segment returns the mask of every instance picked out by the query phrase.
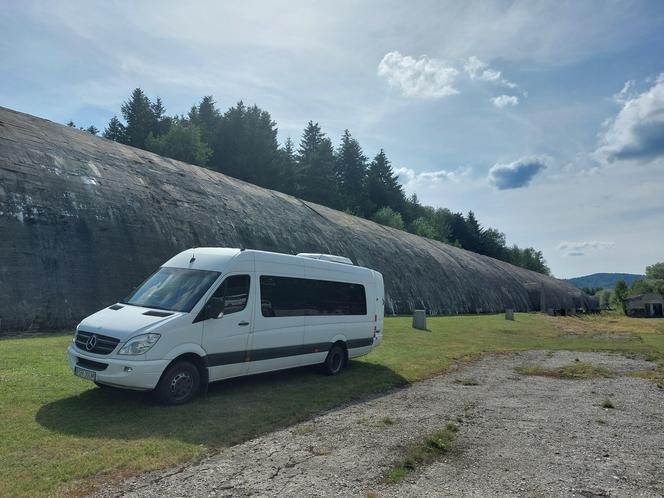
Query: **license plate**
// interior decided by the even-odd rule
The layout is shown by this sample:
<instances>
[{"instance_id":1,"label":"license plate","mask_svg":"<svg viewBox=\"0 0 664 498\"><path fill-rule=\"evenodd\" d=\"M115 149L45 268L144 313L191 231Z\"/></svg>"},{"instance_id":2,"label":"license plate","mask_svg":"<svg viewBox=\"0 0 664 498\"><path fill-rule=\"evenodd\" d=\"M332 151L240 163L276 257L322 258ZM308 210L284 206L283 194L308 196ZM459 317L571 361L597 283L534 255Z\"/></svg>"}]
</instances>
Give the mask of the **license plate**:
<instances>
[{"instance_id":1,"label":"license plate","mask_svg":"<svg viewBox=\"0 0 664 498\"><path fill-rule=\"evenodd\" d=\"M76 366L75 369L75 375L82 378L87 380L94 381L96 380L96 372L94 371L89 370Z\"/></svg>"}]
</instances>

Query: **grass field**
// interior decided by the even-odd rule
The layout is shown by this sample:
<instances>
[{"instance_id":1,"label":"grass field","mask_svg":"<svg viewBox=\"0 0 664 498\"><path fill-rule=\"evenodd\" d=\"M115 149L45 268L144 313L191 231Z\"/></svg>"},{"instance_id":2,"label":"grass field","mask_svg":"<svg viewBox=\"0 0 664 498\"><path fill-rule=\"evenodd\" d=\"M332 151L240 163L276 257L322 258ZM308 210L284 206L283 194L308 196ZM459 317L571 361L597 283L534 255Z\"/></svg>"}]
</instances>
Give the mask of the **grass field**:
<instances>
[{"instance_id":1,"label":"grass field","mask_svg":"<svg viewBox=\"0 0 664 498\"><path fill-rule=\"evenodd\" d=\"M533 349L600 350L642 355L664 364L664 320L629 319L615 315L578 318L552 317L536 314L517 314L514 322L507 321L500 315L429 318L430 333L410 329L410 317L386 319L385 343L368 356L356 361L340 377L326 377L309 368L214 383L207 397L182 407L162 407L142 393L98 389L93 384L73 377L68 369L65 356L70 334L0 339L0 496L54 496L83 494L114 479L196 458L258 435L308 418L321 411L455 368L459 363L485 353Z\"/></svg>"}]
</instances>

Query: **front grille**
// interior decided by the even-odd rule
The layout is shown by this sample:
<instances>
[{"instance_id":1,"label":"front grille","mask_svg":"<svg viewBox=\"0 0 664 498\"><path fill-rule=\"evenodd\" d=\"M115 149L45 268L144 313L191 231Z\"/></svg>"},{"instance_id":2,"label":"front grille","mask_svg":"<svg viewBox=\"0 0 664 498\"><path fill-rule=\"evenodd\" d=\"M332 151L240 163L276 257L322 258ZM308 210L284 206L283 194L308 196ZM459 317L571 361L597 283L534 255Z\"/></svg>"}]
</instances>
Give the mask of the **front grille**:
<instances>
[{"instance_id":1,"label":"front grille","mask_svg":"<svg viewBox=\"0 0 664 498\"><path fill-rule=\"evenodd\" d=\"M78 349L85 352L106 355L111 353L119 343L119 339L114 338L81 330L79 330L76 335L75 343ZM94 335L96 339L93 347L88 348L89 341Z\"/></svg>"},{"instance_id":2,"label":"front grille","mask_svg":"<svg viewBox=\"0 0 664 498\"><path fill-rule=\"evenodd\" d=\"M82 367L85 368L97 371L101 371L105 370L108 366L107 364L90 360L83 358L78 357L77 364Z\"/></svg>"}]
</instances>

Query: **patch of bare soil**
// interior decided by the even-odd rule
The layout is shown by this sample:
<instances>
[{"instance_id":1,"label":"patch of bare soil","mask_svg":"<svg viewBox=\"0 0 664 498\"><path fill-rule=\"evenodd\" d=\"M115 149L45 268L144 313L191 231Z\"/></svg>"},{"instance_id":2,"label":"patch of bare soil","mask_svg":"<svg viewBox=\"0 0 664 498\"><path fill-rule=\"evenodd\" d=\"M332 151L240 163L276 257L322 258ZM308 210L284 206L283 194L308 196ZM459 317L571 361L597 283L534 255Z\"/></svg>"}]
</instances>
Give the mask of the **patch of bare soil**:
<instances>
[{"instance_id":1,"label":"patch of bare soil","mask_svg":"<svg viewBox=\"0 0 664 498\"><path fill-rule=\"evenodd\" d=\"M457 371L425 381L371 400L334 410L301 424L240 444L201 462L127 480L117 488L102 490L97 496L157 497L172 496L356 496L402 497L461 496L662 496L664 492L664 393L654 382L625 375L631 372L655 369L653 363L610 354L565 352L529 352L517 354L488 356ZM404 449L446 425L451 420L459 426L453 448L444 458L412 473L398 484L389 484L384 477L403 454ZM617 377L582 380L567 380L517 375L513 369L528 364L557 369L577 360L616 371ZM614 409L601 407L609 399Z\"/></svg>"}]
</instances>

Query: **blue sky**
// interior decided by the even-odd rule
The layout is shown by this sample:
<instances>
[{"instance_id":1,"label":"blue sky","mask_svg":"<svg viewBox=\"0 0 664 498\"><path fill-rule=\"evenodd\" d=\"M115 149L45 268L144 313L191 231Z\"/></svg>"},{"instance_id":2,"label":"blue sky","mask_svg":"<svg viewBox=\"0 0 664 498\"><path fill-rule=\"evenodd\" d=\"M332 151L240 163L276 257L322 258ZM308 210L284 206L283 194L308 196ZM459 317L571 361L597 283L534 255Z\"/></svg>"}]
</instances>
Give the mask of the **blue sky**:
<instances>
[{"instance_id":1,"label":"blue sky","mask_svg":"<svg viewBox=\"0 0 664 498\"><path fill-rule=\"evenodd\" d=\"M269 110L279 125L281 140L289 136L297 141L307 120L318 121L335 142L348 127L371 157L383 146L406 188L425 203L461 211L474 210L482 223L504 230L509 242L541 248L556 277L567 277L602 271L642 272L645 266L664 258L664 4L638 1L502 2L387 1L381 2L66 2L4 2L0 15L1 105L56 121L103 127L135 86L140 86L152 97L161 96L170 114L183 113L204 95L213 94L222 110L241 99Z\"/></svg>"}]
</instances>

